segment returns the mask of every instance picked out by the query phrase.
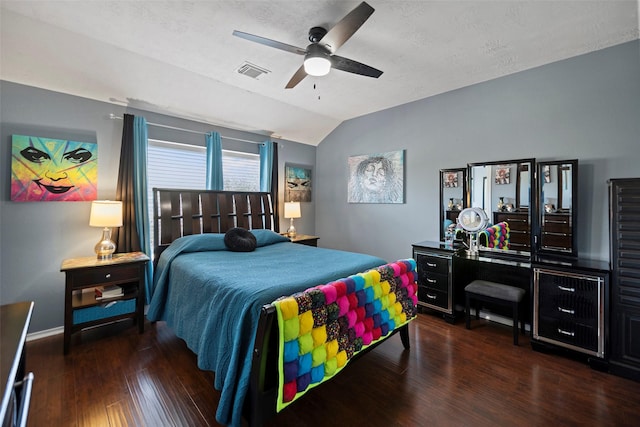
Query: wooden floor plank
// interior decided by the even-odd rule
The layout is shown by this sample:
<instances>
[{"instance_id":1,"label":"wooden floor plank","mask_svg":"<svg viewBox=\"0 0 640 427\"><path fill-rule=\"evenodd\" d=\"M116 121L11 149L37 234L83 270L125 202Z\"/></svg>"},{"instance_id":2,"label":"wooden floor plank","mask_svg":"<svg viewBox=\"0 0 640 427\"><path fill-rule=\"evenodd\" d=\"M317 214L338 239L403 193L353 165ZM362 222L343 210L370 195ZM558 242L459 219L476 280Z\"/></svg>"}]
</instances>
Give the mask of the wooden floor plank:
<instances>
[{"instance_id":1,"label":"wooden floor plank","mask_svg":"<svg viewBox=\"0 0 640 427\"><path fill-rule=\"evenodd\" d=\"M364 413L369 426L494 426L499 425L636 426L640 417L640 383L593 370L585 362L563 354L534 352L526 336L520 335L520 346L513 346L511 328L481 320L474 322L473 330L466 330L462 322L451 326L436 315L421 314L410 326L411 350L404 351L399 337L395 336L358 360L330 381L312 390L268 422L268 426L310 426L354 425ZM218 426L214 418L220 394L212 387L214 374L198 370L196 357L163 321L146 325L146 332L141 335L127 321L83 333L75 337L69 355L62 356L62 335L27 343L27 368L36 374L28 426Z\"/></svg>"}]
</instances>

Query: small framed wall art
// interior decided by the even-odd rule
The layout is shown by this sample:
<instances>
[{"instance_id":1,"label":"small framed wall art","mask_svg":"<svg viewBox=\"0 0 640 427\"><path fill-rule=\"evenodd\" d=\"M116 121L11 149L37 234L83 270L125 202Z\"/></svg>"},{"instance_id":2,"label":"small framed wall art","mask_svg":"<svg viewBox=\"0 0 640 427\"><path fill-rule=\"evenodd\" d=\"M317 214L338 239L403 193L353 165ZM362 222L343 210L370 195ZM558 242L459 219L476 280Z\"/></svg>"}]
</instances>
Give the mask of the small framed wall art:
<instances>
[{"instance_id":1,"label":"small framed wall art","mask_svg":"<svg viewBox=\"0 0 640 427\"><path fill-rule=\"evenodd\" d=\"M299 165L287 163L285 166L285 202L312 202L312 170L311 166Z\"/></svg>"}]
</instances>

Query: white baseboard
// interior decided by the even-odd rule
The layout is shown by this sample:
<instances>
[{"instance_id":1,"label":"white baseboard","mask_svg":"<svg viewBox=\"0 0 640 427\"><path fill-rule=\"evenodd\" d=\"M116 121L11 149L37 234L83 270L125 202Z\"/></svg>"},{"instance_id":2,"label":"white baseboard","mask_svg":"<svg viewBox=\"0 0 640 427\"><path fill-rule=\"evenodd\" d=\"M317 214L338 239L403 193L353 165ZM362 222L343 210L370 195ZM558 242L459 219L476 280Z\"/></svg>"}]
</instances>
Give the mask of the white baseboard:
<instances>
[{"instance_id":1,"label":"white baseboard","mask_svg":"<svg viewBox=\"0 0 640 427\"><path fill-rule=\"evenodd\" d=\"M27 334L26 340L27 342L44 338L64 333L64 329L63 325L58 327L41 331L39 331Z\"/></svg>"}]
</instances>

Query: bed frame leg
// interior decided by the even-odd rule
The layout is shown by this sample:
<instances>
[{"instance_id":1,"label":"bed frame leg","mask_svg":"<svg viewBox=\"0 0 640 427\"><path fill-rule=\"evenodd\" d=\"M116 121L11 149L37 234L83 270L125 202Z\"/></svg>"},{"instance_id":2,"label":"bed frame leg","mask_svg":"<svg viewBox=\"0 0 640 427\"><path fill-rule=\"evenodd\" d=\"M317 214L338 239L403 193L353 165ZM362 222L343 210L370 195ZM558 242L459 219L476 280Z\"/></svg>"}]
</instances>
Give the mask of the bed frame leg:
<instances>
[{"instance_id":1,"label":"bed frame leg","mask_svg":"<svg viewBox=\"0 0 640 427\"><path fill-rule=\"evenodd\" d=\"M405 325L401 327L399 331L402 343L405 349L410 349L410 341L408 328L408 324L405 324Z\"/></svg>"}]
</instances>

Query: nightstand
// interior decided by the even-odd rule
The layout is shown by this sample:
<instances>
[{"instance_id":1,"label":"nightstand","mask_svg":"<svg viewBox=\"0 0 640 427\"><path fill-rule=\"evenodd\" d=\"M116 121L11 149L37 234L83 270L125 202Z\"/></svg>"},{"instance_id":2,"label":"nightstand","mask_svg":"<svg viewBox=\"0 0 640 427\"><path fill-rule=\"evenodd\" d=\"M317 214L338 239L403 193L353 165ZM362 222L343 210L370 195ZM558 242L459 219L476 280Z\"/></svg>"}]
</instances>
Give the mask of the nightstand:
<instances>
[{"instance_id":1,"label":"nightstand","mask_svg":"<svg viewBox=\"0 0 640 427\"><path fill-rule=\"evenodd\" d=\"M319 237L310 235L297 234L295 237L290 237L290 240L294 243L317 247L317 242L319 239Z\"/></svg>"},{"instance_id":2,"label":"nightstand","mask_svg":"<svg viewBox=\"0 0 640 427\"><path fill-rule=\"evenodd\" d=\"M138 325L139 333L144 333L144 323L145 267L150 258L141 252L114 254L110 260L98 260L96 256L68 259L62 262L61 271L65 272L65 304L64 327L64 354L68 353L70 346L72 334L88 328L130 318ZM106 299L96 299L95 287L117 285L123 288L124 295Z\"/></svg>"}]
</instances>

